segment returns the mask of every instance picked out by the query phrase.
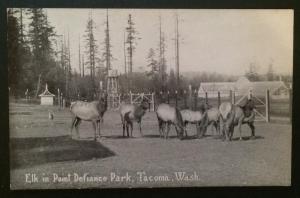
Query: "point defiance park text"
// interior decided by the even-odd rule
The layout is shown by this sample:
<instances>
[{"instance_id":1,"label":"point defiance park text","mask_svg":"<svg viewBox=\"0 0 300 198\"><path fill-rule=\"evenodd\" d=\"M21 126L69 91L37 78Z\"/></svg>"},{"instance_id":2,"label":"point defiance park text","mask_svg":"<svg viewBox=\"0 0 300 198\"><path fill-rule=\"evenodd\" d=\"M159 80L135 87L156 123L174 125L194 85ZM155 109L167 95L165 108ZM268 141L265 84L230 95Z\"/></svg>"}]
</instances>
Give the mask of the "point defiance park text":
<instances>
[{"instance_id":1,"label":"point defiance park text","mask_svg":"<svg viewBox=\"0 0 300 198\"><path fill-rule=\"evenodd\" d=\"M70 173L61 175L57 173L53 173L49 175L39 175L35 173L25 173L25 183L29 184L36 183L66 183L73 182L77 183L78 182L83 183L87 182L104 183L139 183L162 182L184 182L199 181L201 180L197 173L195 172L190 173L186 172L175 172L170 175L163 174L159 175L151 175L144 171L137 171L136 173L130 174L127 172L124 174L119 174L115 172L111 172L110 174L101 176L94 176L87 173L82 174L74 173Z\"/></svg>"}]
</instances>

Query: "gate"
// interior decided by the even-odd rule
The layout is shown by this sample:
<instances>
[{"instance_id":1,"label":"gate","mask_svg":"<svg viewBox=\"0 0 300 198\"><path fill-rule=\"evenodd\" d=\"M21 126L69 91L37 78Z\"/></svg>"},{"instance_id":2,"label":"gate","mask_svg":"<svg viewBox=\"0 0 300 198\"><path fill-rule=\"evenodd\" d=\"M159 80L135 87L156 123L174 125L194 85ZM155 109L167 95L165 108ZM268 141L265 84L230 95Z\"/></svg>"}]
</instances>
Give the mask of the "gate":
<instances>
[{"instance_id":1,"label":"gate","mask_svg":"<svg viewBox=\"0 0 300 198\"><path fill-rule=\"evenodd\" d=\"M146 100L149 104L149 111L154 111L154 93L150 93L146 94L142 93L138 93L136 94L130 93L130 103L133 104L139 104L144 100Z\"/></svg>"},{"instance_id":2,"label":"gate","mask_svg":"<svg viewBox=\"0 0 300 198\"><path fill-rule=\"evenodd\" d=\"M254 109L255 115L255 121L259 121L268 122L270 121L269 108L270 110L269 90L266 90L265 101L264 101L258 97L253 94L252 95L252 90L249 90L247 94L243 95L238 101L232 103L239 105L245 98L249 99L250 98L254 101L256 108ZM234 101L235 101L235 99L231 100Z\"/></svg>"},{"instance_id":3,"label":"gate","mask_svg":"<svg viewBox=\"0 0 300 198\"><path fill-rule=\"evenodd\" d=\"M119 108L122 101L127 101L127 103L134 104L139 104L144 100L146 100L149 104L149 111L154 111L154 93L147 93L149 94L141 93L131 93L123 95L115 93L113 94L109 94L108 97L108 108L114 110L118 109ZM123 97L125 96L129 96L129 100L127 100Z\"/></svg>"}]
</instances>

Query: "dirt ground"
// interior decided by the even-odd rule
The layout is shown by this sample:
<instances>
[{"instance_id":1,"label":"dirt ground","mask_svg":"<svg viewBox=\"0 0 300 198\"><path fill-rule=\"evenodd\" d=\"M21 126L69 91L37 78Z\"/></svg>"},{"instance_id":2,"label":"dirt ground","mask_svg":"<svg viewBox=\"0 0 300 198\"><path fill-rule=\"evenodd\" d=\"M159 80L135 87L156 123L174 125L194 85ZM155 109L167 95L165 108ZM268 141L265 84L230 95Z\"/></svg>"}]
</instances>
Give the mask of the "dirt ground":
<instances>
[{"instance_id":1,"label":"dirt ground","mask_svg":"<svg viewBox=\"0 0 300 198\"><path fill-rule=\"evenodd\" d=\"M256 129L256 140L249 139L250 129L246 125L242 127L244 140L240 141L236 139L239 132L235 131L233 142L225 142L215 136L214 129L208 128L207 136L202 139L195 139L195 126L191 125L188 129L189 138L181 141L175 137L176 133L173 126L170 132L170 140L159 139L156 116L154 112L147 112L142 121L143 137L139 133L137 125L134 125L133 138L123 138L120 116L117 111L106 111L101 129L102 138L97 142L93 142L93 131L92 124L84 121L80 126L80 140L74 140L70 138L71 115L68 109L59 110L55 107L44 107L37 105L31 105L10 103L10 147L11 189L80 188L140 187L208 186L274 186L285 186L290 185L291 175L291 125L282 123L267 123L259 122L255 123ZM54 111L54 120L48 120L48 110ZM81 176L81 180L76 176Z\"/></svg>"}]
</instances>

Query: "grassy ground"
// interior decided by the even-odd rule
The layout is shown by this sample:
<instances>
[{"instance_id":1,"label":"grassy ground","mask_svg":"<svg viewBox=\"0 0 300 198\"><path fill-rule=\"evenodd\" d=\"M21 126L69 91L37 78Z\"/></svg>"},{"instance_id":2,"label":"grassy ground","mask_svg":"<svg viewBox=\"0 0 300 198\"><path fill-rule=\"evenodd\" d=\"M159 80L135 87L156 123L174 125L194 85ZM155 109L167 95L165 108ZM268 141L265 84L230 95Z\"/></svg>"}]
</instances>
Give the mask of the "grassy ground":
<instances>
[{"instance_id":1,"label":"grassy ground","mask_svg":"<svg viewBox=\"0 0 300 198\"><path fill-rule=\"evenodd\" d=\"M234 133L234 142L224 142L214 136L213 130L209 129L206 137L202 139L194 139L195 131L195 126L188 126L188 133L191 138L181 141L175 137L175 131L172 127L169 140L159 139L156 115L152 112L148 112L143 119L142 125L144 137L141 137L136 124L133 132L134 138L122 138L121 122L119 114L113 111L106 112L101 130L102 138L97 142L93 142L93 129L91 123L83 122L80 126L80 140L74 140L69 137L70 132L71 116L68 110L59 110L54 107L44 107L36 105L16 104L10 104L10 125L11 189L34 188L94 188L117 187L151 187L192 186L221 186L276 185L289 185L291 177L291 125L274 123L256 123L256 131L257 139L249 140L250 131L247 126L243 126L244 141L235 140L239 132ZM74 181L74 173L81 176L85 174L98 177L98 181L92 181L78 182ZM180 181L175 177L175 172L186 172L186 175L198 175L185 181ZM52 182L55 174L59 176L71 175L71 181ZM160 180L155 182L140 180L138 171L146 173L148 180L152 176ZM116 181L114 174L122 176L127 174L133 177L128 181ZM29 183L32 177L25 178L27 173L35 173L38 178L38 182ZM52 110L54 114L54 120L48 120L48 110ZM102 183L99 178L107 176L108 181ZM49 177L49 182L43 182L41 177Z\"/></svg>"}]
</instances>

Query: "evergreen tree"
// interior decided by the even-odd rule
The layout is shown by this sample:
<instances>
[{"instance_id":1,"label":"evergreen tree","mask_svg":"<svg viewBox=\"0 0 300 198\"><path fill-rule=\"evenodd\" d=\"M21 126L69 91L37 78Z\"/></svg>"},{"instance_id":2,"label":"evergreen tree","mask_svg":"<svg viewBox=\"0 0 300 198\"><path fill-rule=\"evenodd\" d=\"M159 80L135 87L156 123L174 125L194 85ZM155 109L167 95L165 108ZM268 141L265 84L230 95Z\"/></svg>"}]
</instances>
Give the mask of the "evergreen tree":
<instances>
[{"instance_id":1,"label":"evergreen tree","mask_svg":"<svg viewBox=\"0 0 300 198\"><path fill-rule=\"evenodd\" d=\"M33 79L37 82L36 95L35 93L36 98L39 93L40 89L41 77L46 81L51 80L52 76L49 76L48 73L50 71L51 67L55 67L55 62L53 58L53 51L52 47L51 38L55 36L54 29L48 22L47 17L44 12L42 8L34 8L27 10L30 16L29 18L31 21L29 25L29 32L28 36L30 45L32 50L32 68Z\"/></svg>"},{"instance_id":2,"label":"evergreen tree","mask_svg":"<svg viewBox=\"0 0 300 198\"><path fill-rule=\"evenodd\" d=\"M90 83L92 91L91 89L90 91L91 95L90 97L93 98L93 97L96 92L95 78L95 74L96 62L100 60L99 59L97 56L98 51L98 47L96 43L96 40L94 36L94 32L95 24L92 18L90 17L87 24L85 38L86 45L86 49L85 53L87 57L87 60L85 64L87 64L89 69L90 69Z\"/></svg>"},{"instance_id":3,"label":"evergreen tree","mask_svg":"<svg viewBox=\"0 0 300 198\"><path fill-rule=\"evenodd\" d=\"M167 75L166 70L167 72L167 67L165 55L166 47L165 36L163 32L162 33L161 21L161 17L159 17L159 47L158 45L159 57L158 63L159 73L160 75L159 79L161 86L161 90L164 91L166 90L167 83L166 85L167 79Z\"/></svg>"},{"instance_id":4,"label":"evergreen tree","mask_svg":"<svg viewBox=\"0 0 300 198\"><path fill-rule=\"evenodd\" d=\"M128 27L126 27L127 37L126 42L127 46L128 60L128 73L129 81L128 85L129 87L129 91L132 87L132 81L133 63L133 54L136 48L137 43L137 39L141 39L136 36L137 35L137 31L136 31L134 26L135 24L132 20L131 14L129 14L128 19Z\"/></svg>"},{"instance_id":5,"label":"evergreen tree","mask_svg":"<svg viewBox=\"0 0 300 198\"><path fill-rule=\"evenodd\" d=\"M249 69L250 70L246 71L245 76L251 81L257 81L259 80L259 76L257 72L257 68L258 69L255 63L251 63L250 62Z\"/></svg>"},{"instance_id":6,"label":"evergreen tree","mask_svg":"<svg viewBox=\"0 0 300 198\"><path fill-rule=\"evenodd\" d=\"M14 96L16 94L18 87L19 77L21 68L20 67L20 61L19 50L20 46L18 41L19 37L19 32L17 18L14 16L13 9L8 9L7 17L7 41L8 59L8 63L7 61L8 67L8 84Z\"/></svg>"},{"instance_id":7,"label":"evergreen tree","mask_svg":"<svg viewBox=\"0 0 300 198\"><path fill-rule=\"evenodd\" d=\"M147 67L149 68L149 72L148 70L147 75L150 79L151 83L151 88L150 86L151 91L158 92L159 92L160 87L159 86L159 78L158 67L158 63L156 59L155 58L155 50L154 52L153 48L150 48L148 53L147 60L148 63Z\"/></svg>"},{"instance_id":8,"label":"evergreen tree","mask_svg":"<svg viewBox=\"0 0 300 198\"><path fill-rule=\"evenodd\" d=\"M105 60L106 66L106 72L105 72L107 76L109 70L112 69L111 66L111 61L113 58L111 51L111 47L112 47L110 43L111 43L110 40L109 22L108 16L108 12L107 10L106 21L105 35L104 44L103 42L104 46L104 47L102 55L103 58L101 59Z\"/></svg>"},{"instance_id":9,"label":"evergreen tree","mask_svg":"<svg viewBox=\"0 0 300 198\"><path fill-rule=\"evenodd\" d=\"M174 92L176 90L176 86L174 85L176 85L176 81L175 72L173 68L171 68L170 71L170 73L168 81L168 90L171 90L169 91Z\"/></svg>"}]
</instances>

